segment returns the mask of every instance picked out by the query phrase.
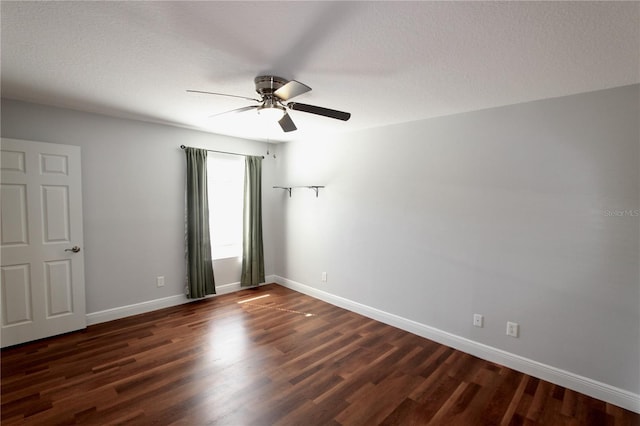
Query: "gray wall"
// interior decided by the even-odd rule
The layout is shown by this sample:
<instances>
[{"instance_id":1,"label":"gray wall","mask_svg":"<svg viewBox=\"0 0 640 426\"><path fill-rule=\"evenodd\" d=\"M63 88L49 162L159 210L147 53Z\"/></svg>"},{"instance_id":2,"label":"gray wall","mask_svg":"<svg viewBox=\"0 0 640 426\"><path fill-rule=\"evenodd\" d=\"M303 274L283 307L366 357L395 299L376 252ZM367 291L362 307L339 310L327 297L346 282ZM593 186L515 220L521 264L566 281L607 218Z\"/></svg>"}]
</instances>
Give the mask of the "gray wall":
<instances>
[{"instance_id":1,"label":"gray wall","mask_svg":"<svg viewBox=\"0 0 640 426\"><path fill-rule=\"evenodd\" d=\"M184 190L185 174L184 155L178 146L183 145L258 155L264 155L268 147L273 151L276 147L261 143L179 128L38 105L2 99L2 137L82 146L82 158L85 272L87 303L87 314L184 293ZM273 223L272 199L276 194L265 189L263 206L266 273L273 274ZM234 259L215 261L216 285L238 282L240 278L240 263ZM264 187L270 189L275 169L274 160L271 156L264 159ZM156 287L156 276L165 276L165 287Z\"/></svg>"},{"instance_id":2,"label":"gray wall","mask_svg":"<svg viewBox=\"0 0 640 426\"><path fill-rule=\"evenodd\" d=\"M636 393L640 392L639 163L639 85L625 87L474 112L356 132L341 137L287 144L282 147L278 183L289 185L327 185L316 199L311 191L295 190L291 200L280 194L284 210L275 270L277 275L463 337ZM516 339L504 335L507 320L519 322L521 337ZM485 328L472 327L472 313L485 314ZM327 283L321 282L321 272L327 271Z\"/></svg>"}]
</instances>

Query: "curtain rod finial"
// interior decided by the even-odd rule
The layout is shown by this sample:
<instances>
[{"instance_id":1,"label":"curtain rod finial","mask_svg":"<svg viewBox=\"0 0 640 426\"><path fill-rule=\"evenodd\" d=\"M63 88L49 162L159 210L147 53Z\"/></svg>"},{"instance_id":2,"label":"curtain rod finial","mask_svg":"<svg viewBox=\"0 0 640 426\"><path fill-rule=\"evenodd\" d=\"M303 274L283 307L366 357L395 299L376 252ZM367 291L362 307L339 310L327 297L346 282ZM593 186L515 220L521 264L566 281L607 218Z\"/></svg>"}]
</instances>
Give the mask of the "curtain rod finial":
<instances>
[{"instance_id":1,"label":"curtain rod finial","mask_svg":"<svg viewBox=\"0 0 640 426\"><path fill-rule=\"evenodd\" d=\"M184 145L180 145L181 150L182 149L186 149L186 146Z\"/></svg>"}]
</instances>

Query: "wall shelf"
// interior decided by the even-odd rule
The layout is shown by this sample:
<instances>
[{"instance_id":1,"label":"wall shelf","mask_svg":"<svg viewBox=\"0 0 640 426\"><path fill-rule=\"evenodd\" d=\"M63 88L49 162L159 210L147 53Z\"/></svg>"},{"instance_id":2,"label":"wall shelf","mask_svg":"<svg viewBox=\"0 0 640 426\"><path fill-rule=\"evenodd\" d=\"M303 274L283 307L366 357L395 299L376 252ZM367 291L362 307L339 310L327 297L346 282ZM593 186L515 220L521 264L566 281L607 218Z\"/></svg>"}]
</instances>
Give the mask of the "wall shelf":
<instances>
[{"instance_id":1,"label":"wall shelf","mask_svg":"<svg viewBox=\"0 0 640 426\"><path fill-rule=\"evenodd\" d=\"M289 194L289 197L293 196L292 195L292 189L297 188L306 188L311 189L315 191L316 197L318 197L319 190L320 188L324 188L326 186L312 185L309 185L305 186L273 186L273 188L286 190Z\"/></svg>"}]
</instances>

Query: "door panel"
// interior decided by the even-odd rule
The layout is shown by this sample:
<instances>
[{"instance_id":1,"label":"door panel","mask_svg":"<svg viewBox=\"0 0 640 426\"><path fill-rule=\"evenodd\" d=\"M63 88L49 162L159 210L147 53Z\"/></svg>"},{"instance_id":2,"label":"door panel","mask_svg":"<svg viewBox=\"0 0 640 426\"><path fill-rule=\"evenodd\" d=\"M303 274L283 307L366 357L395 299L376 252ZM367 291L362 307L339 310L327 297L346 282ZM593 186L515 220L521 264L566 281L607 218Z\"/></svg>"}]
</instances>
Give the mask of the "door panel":
<instances>
[{"instance_id":1,"label":"door panel","mask_svg":"<svg viewBox=\"0 0 640 426\"><path fill-rule=\"evenodd\" d=\"M27 323L32 321L30 269L27 263L22 265L2 266L2 298L3 304L2 309L4 314L2 320L2 325L10 326Z\"/></svg>"},{"instance_id":2,"label":"door panel","mask_svg":"<svg viewBox=\"0 0 640 426\"><path fill-rule=\"evenodd\" d=\"M72 302L72 289L71 266L70 260L55 261L45 262L45 278L47 294L47 317L52 317L58 315L70 314L73 313Z\"/></svg>"},{"instance_id":3,"label":"door panel","mask_svg":"<svg viewBox=\"0 0 640 426\"><path fill-rule=\"evenodd\" d=\"M64 186L41 186L42 196L42 208L44 231L43 243L52 243L69 242L69 234L68 187Z\"/></svg>"},{"instance_id":4,"label":"door panel","mask_svg":"<svg viewBox=\"0 0 640 426\"><path fill-rule=\"evenodd\" d=\"M8 151L3 150L1 158L1 168L3 171L24 172L25 170L25 157L24 152L20 152L12 151L6 150Z\"/></svg>"},{"instance_id":5,"label":"door panel","mask_svg":"<svg viewBox=\"0 0 640 426\"><path fill-rule=\"evenodd\" d=\"M72 245L82 247L83 240L82 229L80 147L9 139L1 140L1 159L2 183L0 187L1 214L0 239L2 269L0 298L2 347L42 338L79 329L86 327L83 251L71 252Z\"/></svg>"},{"instance_id":6,"label":"door panel","mask_svg":"<svg viewBox=\"0 0 640 426\"><path fill-rule=\"evenodd\" d=\"M0 202L1 206L2 228L2 235L1 240L2 246L17 245L24 245L28 244L27 229L28 225L26 195L26 185L18 185L2 184L0 190L1 197Z\"/></svg>"},{"instance_id":7,"label":"door panel","mask_svg":"<svg viewBox=\"0 0 640 426\"><path fill-rule=\"evenodd\" d=\"M46 154L41 154L41 174L53 174L68 175L68 157L66 156Z\"/></svg>"}]
</instances>

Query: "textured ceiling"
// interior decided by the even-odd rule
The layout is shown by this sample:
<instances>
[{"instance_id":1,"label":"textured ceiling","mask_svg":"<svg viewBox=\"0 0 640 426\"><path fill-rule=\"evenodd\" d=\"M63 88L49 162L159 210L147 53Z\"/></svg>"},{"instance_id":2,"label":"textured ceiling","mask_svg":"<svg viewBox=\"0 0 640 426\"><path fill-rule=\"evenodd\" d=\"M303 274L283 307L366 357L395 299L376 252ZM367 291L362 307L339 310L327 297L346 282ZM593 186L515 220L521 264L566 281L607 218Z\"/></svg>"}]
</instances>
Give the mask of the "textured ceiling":
<instances>
[{"instance_id":1,"label":"textured ceiling","mask_svg":"<svg viewBox=\"0 0 640 426\"><path fill-rule=\"evenodd\" d=\"M274 141L299 140L311 135L360 129L636 83L640 82L640 2L21 2L1 1L1 67L2 97L196 128L223 134ZM255 97L253 77L263 74L273 74L305 83L314 89L296 101L352 112L351 121L343 122L295 111L290 114L300 130L285 135L276 124L263 123L254 111L208 118L212 114L248 105L245 100L185 93L187 88Z\"/></svg>"}]
</instances>

